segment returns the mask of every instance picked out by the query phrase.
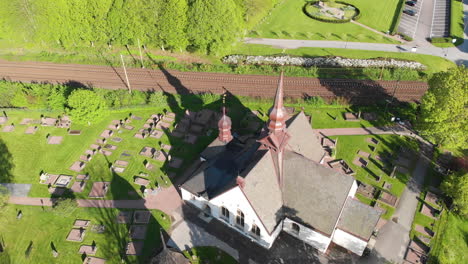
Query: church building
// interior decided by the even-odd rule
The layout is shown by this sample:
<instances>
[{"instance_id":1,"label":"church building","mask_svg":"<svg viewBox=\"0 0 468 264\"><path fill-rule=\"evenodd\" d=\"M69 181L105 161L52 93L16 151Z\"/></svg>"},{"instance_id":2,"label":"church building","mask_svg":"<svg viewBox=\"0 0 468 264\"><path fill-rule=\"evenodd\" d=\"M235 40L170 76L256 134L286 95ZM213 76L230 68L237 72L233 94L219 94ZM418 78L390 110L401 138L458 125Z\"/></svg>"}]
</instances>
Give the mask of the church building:
<instances>
[{"instance_id":1,"label":"church building","mask_svg":"<svg viewBox=\"0 0 468 264\"><path fill-rule=\"evenodd\" d=\"M222 115L218 123L219 135L200 155L201 162L181 188L182 197L184 201L197 207L207 215L219 219L235 232L239 232L265 248L270 248L280 232L284 231L323 252L327 250L332 242L358 255L362 255L380 217L380 211L362 203L354 197L358 187L355 179L351 177L322 164L325 154L317 136L312 129L308 118L302 111L290 118L283 104L283 74L281 74L273 106L269 114L269 119L258 139L243 141L231 134L231 121L224 107Z\"/></svg>"}]
</instances>

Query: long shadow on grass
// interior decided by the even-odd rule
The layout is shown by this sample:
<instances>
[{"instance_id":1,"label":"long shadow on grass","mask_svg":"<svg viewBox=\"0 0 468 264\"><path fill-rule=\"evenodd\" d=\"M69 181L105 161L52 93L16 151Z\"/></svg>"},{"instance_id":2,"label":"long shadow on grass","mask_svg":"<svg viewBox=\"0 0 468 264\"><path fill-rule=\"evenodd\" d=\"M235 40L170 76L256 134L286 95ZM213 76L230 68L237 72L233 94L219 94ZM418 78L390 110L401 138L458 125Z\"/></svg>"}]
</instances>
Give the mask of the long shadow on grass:
<instances>
[{"instance_id":1,"label":"long shadow on grass","mask_svg":"<svg viewBox=\"0 0 468 264\"><path fill-rule=\"evenodd\" d=\"M13 177L12 171L15 166L13 162L13 157L12 155L9 151L8 146L4 143L2 139L0 137L0 183L9 183L13 182L14 175Z\"/></svg>"},{"instance_id":2,"label":"long shadow on grass","mask_svg":"<svg viewBox=\"0 0 468 264\"><path fill-rule=\"evenodd\" d=\"M148 263L155 250L160 249L161 243L159 233L161 226L159 222L154 217L150 210L146 207L141 193L136 193L137 200L125 201L127 200L117 200L114 205L117 209L103 208L96 208L98 216L97 219L99 225L105 226L105 233L106 239L104 244L97 245L104 257L109 260L114 260L114 262L122 261L124 263ZM110 169L111 179L109 189L113 197L121 196L120 192L123 190L127 191L135 189L126 180ZM141 254L136 256L130 256L126 254L127 244L132 241L139 242L143 242L144 246ZM131 238L130 231L132 225L147 225L147 230L144 239ZM134 222L134 215L136 211L141 212L150 212L150 215L148 224ZM130 223L117 223L117 216L122 212L132 212ZM111 163L106 159L110 167Z\"/></svg>"},{"instance_id":3,"label":"long shadow on grass","mask_svg":"<svg viewBox=\"0 0 468 264\"><path fill-rule=\"evenodd\" d=\"M195 133L198 139L194 145L184 142L188 134L195 134L188 129L183 134L182 138L175 138L171 132L164 130L172 147L168 154L172 157L184 158L184 165L178 169L170 168L167 161L162 168L165 174L173 173L177 170L177 177L171 180L176 185L183 183L192 170L198 166L198 163L193 161L198 159L199 155L206 147L217 135L217 123L220 117L222 104L222 96L209 93L199 94L194 94L188 87L184 86L180 80L170 72L166 70L162 64L158 64L159 68L175 91L175 94L163 90L166 101L170 111L177 114L175 122L178 123L183 119L191 119L186 116L186 111L195 112L208 109L214 112L213 118L210 119L207 124L202 124L204 128L202 133ZM232 132L239 131L242 126L242 121L251 110L243 105L239 99L227 90L224 91L226 110L232 121ZM255 116L248 116L252 122L262 122L259 118ZM194 121L188 121L191 127ZM181 173L187 169L187 173Z\"/></svg>"}]
</instances>

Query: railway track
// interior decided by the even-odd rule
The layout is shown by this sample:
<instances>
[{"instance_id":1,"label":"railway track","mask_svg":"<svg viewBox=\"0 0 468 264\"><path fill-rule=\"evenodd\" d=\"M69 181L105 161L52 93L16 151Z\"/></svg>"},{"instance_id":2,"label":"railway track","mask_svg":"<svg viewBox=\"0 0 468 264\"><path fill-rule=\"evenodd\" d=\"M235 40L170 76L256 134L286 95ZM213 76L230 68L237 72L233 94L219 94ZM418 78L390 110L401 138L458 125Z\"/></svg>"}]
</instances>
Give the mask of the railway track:
<instances>
[{"instance_id":1,"label":"railway track","mask_svg":"<svg viewBox=\"0 0 468 264\"><path fill-rule=\"evenodd\" d=\"M277 83L278 77L274 76L226 74L220 73L194 72L184 72L169 70L134 69L127 69L130 84L132 89L141 91L160 90L173 93L199 93L204 92L223 93L225 89L236 95L269 97L273 97ZM418 101L428 88L426 82L406 81L397 82L392 81L353 80L347 79L324 79L301 77L284 77L285 96L295 98L306 96L319 96L329 99L343 97L356 102L369 103L388 98L392 95L399 101ZM43 62L16 62L0 60L0 77L12 81L60 83L73 83L77 85L99 87L109 89L127 89L123 68L117 68L106 66L67 64L59 64Z\"/></svg>"}]
</instances>

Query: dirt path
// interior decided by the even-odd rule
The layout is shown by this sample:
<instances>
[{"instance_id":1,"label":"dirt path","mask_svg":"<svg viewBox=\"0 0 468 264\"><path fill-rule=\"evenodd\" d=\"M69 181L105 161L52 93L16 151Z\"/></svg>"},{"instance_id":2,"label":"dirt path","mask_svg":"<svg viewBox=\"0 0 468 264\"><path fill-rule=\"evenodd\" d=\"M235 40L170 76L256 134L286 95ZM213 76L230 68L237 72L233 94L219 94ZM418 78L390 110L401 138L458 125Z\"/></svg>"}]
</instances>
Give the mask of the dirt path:
<instances>
[{"instance_id":1,"label":"dirt path","mask_svg":"<svg viewBox=\"0 0 468 264\"><path fill-rule=\"evenodd\" d=\"M251 96L273 97L276 90L278 76L245 75L199 72L181 72L172 70L128 69L128 75L131 88L135 90L162 90L173 93L191 93L210 92L220 94L227 90L236 95ZM396 90L396 81L382 81L314 78L300 77L285 77L284 84L286 97L302 98L306 95L311 96L320 96L327 99L339 97L351 98L356 102L367 102L374 103L376 99L385 99L395 92L395 99L402 101L408 101L419 100L428 88L427 83L412 81L400 81ZM123 69L106 66L67 64L60 64L41 62L17 62L0 60L0 78L14 81L33 82L67 83L79 86L91 86L109 89L127 89Z\"/></svg>"}]
</instances>

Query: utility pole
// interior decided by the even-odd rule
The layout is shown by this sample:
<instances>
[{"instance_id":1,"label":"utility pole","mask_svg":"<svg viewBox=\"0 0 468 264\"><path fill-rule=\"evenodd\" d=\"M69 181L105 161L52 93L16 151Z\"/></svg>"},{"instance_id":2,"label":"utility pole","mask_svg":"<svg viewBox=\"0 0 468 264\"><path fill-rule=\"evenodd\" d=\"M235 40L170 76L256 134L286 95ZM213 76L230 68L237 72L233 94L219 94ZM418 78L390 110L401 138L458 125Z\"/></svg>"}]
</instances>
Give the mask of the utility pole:
<instances>
[{"instance_id":1,"label":"utility pole","mask_svg":"<svg viewBox=\"0 0 468 264\"><path fill-rule=\"evenodd\" d=\"M142 67L142 68L146 68L145 67L143 63L143 61L141 47L139 39L137 39L138 41L138 46L140 55L140 59Z\"/></svg>"},{"instance_id":2,"label":"utility pole","mask_svg":"<svg viewBox=\"0 0 468 264\"><path fill-rule=\"evenodd\" d=\"M130 94L131 92L131 88L128 77L124 62L122 53L120 56L121 56L121 60L125 75L128 89L129 91Z\"/></svg>"}]
</instances>

